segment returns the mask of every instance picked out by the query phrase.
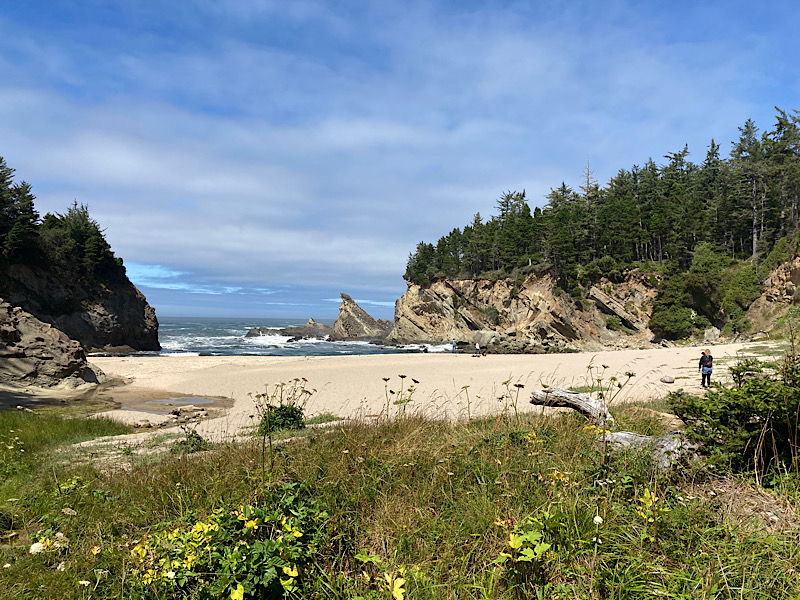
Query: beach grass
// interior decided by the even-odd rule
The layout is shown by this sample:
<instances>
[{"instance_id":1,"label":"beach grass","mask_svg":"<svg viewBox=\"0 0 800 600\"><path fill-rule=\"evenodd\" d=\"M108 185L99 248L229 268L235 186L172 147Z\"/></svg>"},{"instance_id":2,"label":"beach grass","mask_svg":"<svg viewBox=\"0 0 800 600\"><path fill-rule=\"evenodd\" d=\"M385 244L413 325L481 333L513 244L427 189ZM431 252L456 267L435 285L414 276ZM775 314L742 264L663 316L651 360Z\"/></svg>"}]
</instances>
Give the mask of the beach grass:
<instances>
[{"instance_id":1,"label":"beach grass","mask_svg":"<svg viewBox=\"0 0 800 600\"><path fill-rule=\"evenodd\" d=\"M797 479L788 473L768 491L757 487L747 478L720 478L701 468L685 467L659 476L646 450L612 452L602 465L600 445L585 421L575 414L509 415L454 423L413 415L371 423L353 421L306 429L276 446L270 466L265 469L258 440L218 444L206 452L163 454L158 461L66 465L53 451L92 435L106 435L106 425L90 419L83 426L71 421L69 438L58 423L46 434L36 415L0 413L1 432L11 429L23 440L30 462L0 489L0 598L247 598L255 575L276 571L276 583L267 597L336 598L368 599L605 598L800 598ZM614 416L626 428L646 435L665 431L657 410L642 403L615 407ZM217 571L186 576L199 559L190 552L204 537L226 547L207 552Z\"/></svg>"}]
</instances>

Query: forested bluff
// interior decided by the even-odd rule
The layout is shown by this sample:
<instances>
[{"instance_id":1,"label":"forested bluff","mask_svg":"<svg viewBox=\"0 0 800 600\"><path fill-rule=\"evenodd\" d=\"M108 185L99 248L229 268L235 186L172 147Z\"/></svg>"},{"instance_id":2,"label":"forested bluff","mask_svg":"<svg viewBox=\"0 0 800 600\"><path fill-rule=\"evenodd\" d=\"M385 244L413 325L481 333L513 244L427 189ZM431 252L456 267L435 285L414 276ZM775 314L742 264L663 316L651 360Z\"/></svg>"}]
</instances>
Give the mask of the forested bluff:
<instances>
[{"instance_id":1,"label":"forested bluff","mask_svg":"<svg viewBox=\"0 0 800 600\"><path fill-rule=\"evenodd\" d=\"M115 256L99 225L89 214L87 207L75 203L62 214L48 213L42 218L36 209L31 186L24 181L15 182L13 169L0 156L0 303L6 307L0 319L3 356L9 360L32 361L32 353L59 352L57 348L41 349L23 348L21 340L28 334L34 339L41 338L49 325L80 343L84 351L95 350L113 351L158 350L158 325L154 310L128 279L122 259ZM53 345L61 343L53 335ZM69 349L70 357L76 353Z\"/></svg>"},{"instance_id":2,"label":"forested bluff","mask_svg":"<svg viewBox=\"0 0 800 600\"><path fill-rule=\"evenodd\" d=\"M752 120L745 121L726 158L721 155L720 147L712 138L700 165L691 161L688 147L667 154L662 165L650 158L641 166L622 169L601 188L587 165L577 191L563 183L549 192L546 204L531 211L525 191L504 192L496 203L496 214L487 219L476 213L472 222L441 237L435 244L420 242L409 257L405 274L410 290L396 305L395 340L423 339L425 327L434 330L437 341L482 330L537 337L534 324L544 312L555 313L561 346L575 340L596 339L606 342L632 333L652 341L686 339L718 328L723 336L744 338L783 325L799 298L800 269L791 262L798 254L798 222L800 218L800 117L797 111L776 110L775 123L762 133ZM600 293L610 298L621 311L597 300ZM531 350L528 343L517 344L518 349ZM593 331L559 331L580 329L585 324ZM626 312L635 322L626 322Z\"/></svg>"}]
</instances>

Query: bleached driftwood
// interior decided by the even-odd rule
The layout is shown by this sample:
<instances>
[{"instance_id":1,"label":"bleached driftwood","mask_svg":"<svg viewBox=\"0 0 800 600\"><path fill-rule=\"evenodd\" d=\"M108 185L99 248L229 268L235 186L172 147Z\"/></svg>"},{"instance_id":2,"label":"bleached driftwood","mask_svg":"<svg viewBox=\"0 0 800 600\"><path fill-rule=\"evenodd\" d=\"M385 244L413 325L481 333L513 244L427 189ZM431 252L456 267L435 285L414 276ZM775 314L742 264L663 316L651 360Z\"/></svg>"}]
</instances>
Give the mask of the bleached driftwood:
<instances>
[{"instance_id":1,"label":"bleached driftwood","mask_svg":"<svg viewBox=\"0 0 800 600\"><path fill-rule=\"evenodd\" d=\"M614 421L608 410L606 403L601 399L595 398L589 394L576 392L556 387L550 387L544 391L532 391L531 404L552 407L564 407L574 409L586 417L596 425L613 425Z\"/></svg>"},{"instance_id":2,"label":"bleached driftwood","mask_svg":"<svg viewBox=\"0 0 800 600\"><path fill-rule=\"evenodd\" d=\"M650 448L659 471L667 470L682 457L697 450L697 445L687 440L681 431L674 431L657 438L624 431L618 432L605 432L605 441L615 448ZM613 427L614 422L603 399L593 397L589 394L574 392L558 388L549 388L545 391L533 391L530 402L535 405L570 408L585 416L589 421L602 428Z\"/></svg>"}]
</instances>

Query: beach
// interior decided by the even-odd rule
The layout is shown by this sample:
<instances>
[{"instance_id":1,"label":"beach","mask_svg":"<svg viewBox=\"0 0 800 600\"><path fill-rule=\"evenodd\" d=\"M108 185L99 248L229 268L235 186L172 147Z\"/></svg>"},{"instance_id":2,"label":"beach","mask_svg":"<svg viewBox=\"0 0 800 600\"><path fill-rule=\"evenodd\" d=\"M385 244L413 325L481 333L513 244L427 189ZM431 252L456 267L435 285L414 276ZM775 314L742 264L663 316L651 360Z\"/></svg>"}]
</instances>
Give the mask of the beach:
<instances>
[{"instance_id":1,"label":"beach","mask_svg":"<svg viewBox=\"0 0 800 600\"><path fill-rule=\"evenodd\" d=\"M426 353L380 355L293 357L246 356L153 356L91 357L91 362L125 384L102 392L112 401L120 402L114 394L127 398L125 409L105 412L109 416L128 422L154 417L151 412L138 412L132 399L185 398L187 402L215 400L225 409L197 425L198 434L217 440L229 438L252 424L256 413L252 397L282 382L288 384L297 378L311 391L305 407L306 416L331 415L344 419L376 419L385 414L421 414L434 418L456 419L516 411L523 413L542 409L529 404L530 392L549 386L583 388L602 377L601 384L606 388L613 377L624 386L616 392L613 403L659 399L679 388L696 393L701 393L698 363L702 347L673 347L642 350L624 350L581 353L530 355L499 354L477 357L468 354ZM714 381L727 380L727 368L739 354L750 354L760 344L731 344L710 346L715 359ZM664 376L675 378L674 384L659 381ZM410 400L404 404L395 404L400 397Z\"/></svg>"}]
</instances>

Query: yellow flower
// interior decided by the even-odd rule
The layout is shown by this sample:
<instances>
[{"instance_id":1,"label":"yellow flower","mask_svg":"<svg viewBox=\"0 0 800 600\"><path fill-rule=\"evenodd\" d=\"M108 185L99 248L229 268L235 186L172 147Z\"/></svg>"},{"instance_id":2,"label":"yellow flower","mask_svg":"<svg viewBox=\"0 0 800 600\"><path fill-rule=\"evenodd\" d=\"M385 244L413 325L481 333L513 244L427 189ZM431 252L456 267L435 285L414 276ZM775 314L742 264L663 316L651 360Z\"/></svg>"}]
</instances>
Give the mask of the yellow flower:
<instances>
[{"instance_id":1,"label":"yellow flower","mask_svg":"<svg viewBox=\"0 0 800 600\"><path fill-rule=\"evenodd\" d=\"M237 588L231 591L231 600L243 600L244 596L244 589L242 585L238 583Z\"/></svg>"},{"instance_id":2,"label":"yellow flower","mask_svg":"<svg viewBox=\"0 0 800 600\"><path fill-rule=\"evenodd\" d=\"M282 569L284 574L285 574L290 577L295 578L298 576L298 570L296 566L292 566L288 567L283 567Z\"/></svg>"},{"instance_id":3,"label":"yellow flower","mask_svg":"<svg viewBox=\"0 0 800 600\"><path fill-rule=\"evenodd\" d=\"M259 529L258 528L259 520L257 517L256 519L245 521L245 528L251 528L255 530Z\"/></svg>"},{"instance_id":4,"label":"yellow flower","mask_svg":"<svg viewBox=\"0 0 800 600\"><path fill-rule=\"evenodd\" d=\"M99 546L95 546L91 548L91 551L92 555L98 555L101 551L101 547Z\"/></svg>"}]
</instances>

